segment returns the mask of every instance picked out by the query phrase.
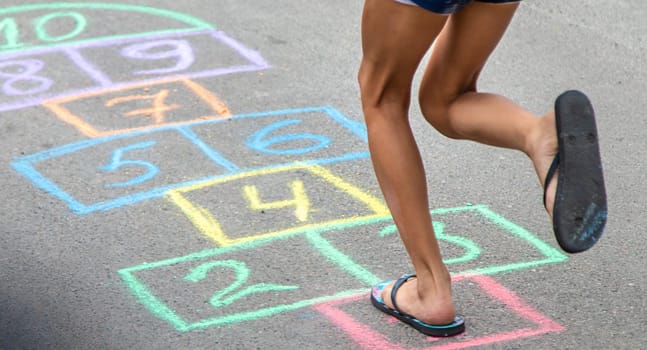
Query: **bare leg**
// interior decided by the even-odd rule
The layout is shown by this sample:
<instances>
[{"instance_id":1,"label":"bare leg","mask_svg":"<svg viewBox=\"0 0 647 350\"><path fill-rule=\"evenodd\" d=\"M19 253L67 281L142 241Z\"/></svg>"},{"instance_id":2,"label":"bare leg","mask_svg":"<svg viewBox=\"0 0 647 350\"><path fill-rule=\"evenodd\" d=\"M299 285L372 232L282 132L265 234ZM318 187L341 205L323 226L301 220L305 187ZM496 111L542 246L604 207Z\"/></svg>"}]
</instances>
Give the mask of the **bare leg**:
<instances>
[{"instance_id":1,"label":"bare leg","mask_svg":"<svg viewBox=\"0 0 647 350\"><path fill-rule=\"evenodd\" d=\"M517 7L516 3L502 4L493 4L474 2L459 12L451 16L436 43L421 86L419 98L423 113L429 122L444 134L452 138L467 139L490 145L520 150L528 155L533 163L542 186L553 156L557 153L557 143L553 111L549 112L542 118L534 115L502 96L476 92L476 83L480 71L504 32ZM552 216L556 181L552 181L547 192L547 210Z\"/></svg>"},{"instance_id":2,"label":"bare leg","mask_svg":"<svg viewBox=\"0 0 647 350\"><path fill-rule=\"evenodd\" d=\"M452 300L450 276L442 261L430 218L425 174L419 152L408 121L408 112L411 95L411 81L420 61L443 26L447 18L412 6L402 5L390 0L366 0L362 23L363 56L359 74L363 110L368 130L370 151L377 179L419 279L404 284L398 293L398 304L402 310L423 321L434 324L446 324L453 320L455 312ZM389 288L383 295L385 302L391 306Z\"/></svg>"},{"instance_id":3,"label":"bare leg","mask_svg":"<svg viewBox=\"0 0 647 350\"><path fill-rule=\"evenodd\" d=\"M419 8L399 5L389 0L366 0L362 26L363 49L364 53L359 75L363 107L369 135L369 148L378 180L419 279L404 284L397 295L398 304L403 311L425 322L439 324L451 322L455 314L448 271L443 264L429 215L425 174L419 152L408 122L408 114L412 77L421 59L434 40L438 38L423 80L419 97L423 114L432 125L449 137L468 139L491 145L521 150L531 157L541 182L556 150L556 139L552 112L541 119L499 95L476 93L476 80L487 59L504 33L518 5L514 3L500 4L472 3L459 12L448 17L439 16ZM381 297L391 306L389 287ZM553 189L548 195L548 204L552 203Z\"/></svg>"}]
</instances>

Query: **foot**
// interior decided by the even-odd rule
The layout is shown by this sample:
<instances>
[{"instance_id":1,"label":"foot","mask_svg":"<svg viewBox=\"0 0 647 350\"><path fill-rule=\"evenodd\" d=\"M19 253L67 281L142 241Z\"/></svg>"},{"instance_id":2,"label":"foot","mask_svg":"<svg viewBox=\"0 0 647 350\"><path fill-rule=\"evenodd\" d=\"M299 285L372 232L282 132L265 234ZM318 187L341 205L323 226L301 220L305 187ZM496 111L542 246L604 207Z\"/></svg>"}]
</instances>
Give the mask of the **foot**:
<instances>
[{"instance_id":1,"label":"foot","mask_svg":"<svg viewBox=\"0 0 647 350\"><path fill-rule=\"evenodd\" d=\"M427 288L423 288L419 279L413 276L397 290L396 297L396 302L398 307L402 312L412 316L419 320L432 325L445 325L453 322L455 317L455 309L452 301L450 280L447 281L447 285L443 287L438 286L435 284ZM383 289L382 298L387 306L395 310L391 298L391 292L395 281Z\"/></svg>"},{"instance_id":2,"label":"foot","mask_svg":"<svg viewBox=\"0 0 647 350\"><path fill-rule=\"evenodd\" d=\"M559 168L555 173L546 186L545 182L548 171L558 151L558 147L557 134L555 120L555 114L551 111L543 117L539 119L535 127L530 149L531 150L528 154L532 161L540 183L544 187L545 197L545 208L552 219L556 193Z\"/></svg>"}]
</instances>

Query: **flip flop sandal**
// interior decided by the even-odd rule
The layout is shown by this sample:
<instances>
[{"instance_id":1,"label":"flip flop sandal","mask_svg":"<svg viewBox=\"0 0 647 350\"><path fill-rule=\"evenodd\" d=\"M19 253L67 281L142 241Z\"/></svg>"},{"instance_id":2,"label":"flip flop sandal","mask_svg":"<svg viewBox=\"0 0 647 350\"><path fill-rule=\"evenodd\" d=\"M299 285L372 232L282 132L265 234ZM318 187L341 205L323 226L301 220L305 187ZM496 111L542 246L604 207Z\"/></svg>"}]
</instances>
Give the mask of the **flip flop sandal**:
<instances>
[{"instance_id":1,"label":"flip flop sandal","mask_svg":"<svg viewBox=\"0 0 647 350\"><path fill-rule=\"evenodd\" d=\"M596 126L593 109L587 97L579 91L567 91L560 95L555 101L555 114L558 139L558 151L548 171L544 186L544 206L546 206L546 195L545 190L559 167L555 200L553 210L553 227L556 238L561 248L567 252L574 253L585 251L595 245L603 233L607 217L607 203Z\"/></svg>"},{"instance_id":2,"label":"flip flop sandal","mask_svg":"<svg viewBox=\"0 0 647 350\"><path fill-rule=\"evenodd\" d=\"M395 297L398 290L401 286L411 278L417 276L412 274L406 274L396 280L391 293L391 298L394 308L391 308L385 304L381 296L383 289L393 281L391 280L383 281L372 288L371 297L372 304L379 310L398 319L403 322L411 326L426 335L437 337L447 337L462 333L465 329L464 319L458 315L453 322L445 325L434 325L423 322L410 315L400 311L395 301Z\"/></svg>"}]
</instances>

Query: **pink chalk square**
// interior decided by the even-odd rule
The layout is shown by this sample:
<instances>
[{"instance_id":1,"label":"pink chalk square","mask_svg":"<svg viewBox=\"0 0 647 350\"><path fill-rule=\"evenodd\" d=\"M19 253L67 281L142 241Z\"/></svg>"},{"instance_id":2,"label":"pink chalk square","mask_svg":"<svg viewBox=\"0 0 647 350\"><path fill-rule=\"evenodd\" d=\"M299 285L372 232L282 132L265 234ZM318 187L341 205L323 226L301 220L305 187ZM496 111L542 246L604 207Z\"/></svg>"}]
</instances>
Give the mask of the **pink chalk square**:
<instances>
[{"instance_id":1,"label":"pink chalk square","mask_svg":"<svg viewBox=\"0 0 647 350\"><path fill-rule=\"evenodd\" d=\"M470 333L470 317L466 319L466 333L450 338L442 338L426 337L414 330L429 346L417 347L408 347L391 339L386 335L366 324L358 321L345 311L341 310L341 306L362 300L367 301L369 297L365 294L357 295L331 301L315 305L314 309L327 317L362 349L381 350L454 350L521 339L551 333L564 331L565 328L527 304L513 292L504 287L489 276L481 275L453 276L453 282L470 282L478 287L493 302L503 305L507 314L513 314L523 322L514 323L520 328L502 331L490 330L479 330L480 335ZM394 317L388 317L386 324L399 323ZM377 311L375 317L387 317Z\"/></svg>"}]
</instances>

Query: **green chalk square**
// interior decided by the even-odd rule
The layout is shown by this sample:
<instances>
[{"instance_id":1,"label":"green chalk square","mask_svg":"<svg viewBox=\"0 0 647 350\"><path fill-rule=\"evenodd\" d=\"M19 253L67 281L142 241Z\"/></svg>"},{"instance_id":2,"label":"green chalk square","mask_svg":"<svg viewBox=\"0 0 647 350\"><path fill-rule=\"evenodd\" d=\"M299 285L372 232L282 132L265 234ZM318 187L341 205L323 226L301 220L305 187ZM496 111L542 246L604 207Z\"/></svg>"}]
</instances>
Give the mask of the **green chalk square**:
<instances>
[{"instance_id":1,"label":"green chalk square","mask_svg":"<svg viewBox=\"0 0 647 350\"><path fill-rule=\"evenodd\" d=\"M300 235L260 240L228 247L211 249L179 257L122 269L118 272L132 293L152 314L170 323L179 331L184 332L232 323L259 319L319 303L368 291L369 281L360 279L368 273L359 267L350 270L344 269L339 273L340 265L328 257L319 255L321 240L316 234L305 232ZM217 306L212 303L213 297Z\"/></svg>"},{"instance_id":2,"label":"green chalk square","mask_svg":"<svg viewBox=\"0 0 647 350\"><path fill-rule=\"evenodd\" d=\"M484 205L469 205L469 206L431 210L434 226L444 260L452 275L465 275L472 274L487 275L531 268L546 264L550 264L568 261L567 256L541 240L525 229L494 212ZM391 217L387 216L359 222L340 228L319 233L320 239L325 242L317 245L330 260L343 261L343 268L350 271L366 271L357 273L358 278L376 283L384 279L390 279L413 270Z\"/></svg>"},{"instance_id":3,"label":"green chalk square","mask_svg":"<svg viewBox=\"0 0 647 350\"><path fill-rule=\"evenodd\" d=\"M411 270L400 239L394 230L392 218L388 216L366 218L314 228L301 230L290 236L279 236L226 247L206 250L184 256L136 266L119 270L120 275L137 299L158 317L170 323L179 331L183 332L231 323L254 320L328 301L358 294L368 293L370 287L384 278L391 278ZM536 237L530 232L511 222L482 205L431 210L445 261L454 275L471 274L487 275L525 269L568 260L567 256ZM301 276L303 286L318 286L319 290L306 297L284 303L261 303L256 307L192 320L180 315L180 308L186 314L188 309L204 307L204 299L195 304L193 300L181 305L171 305L162 297L164 286L158 286L173 280L164 269L171 270L179 266L180 275L173 271L173 275L184 276L190 271L184 265L195 268L200 264L217 261L231 261L238 253L252 265L260 263L274 264L272 258L281 257L286 276ZM499 235L479 238L490 240L490 244L487 248L474 233L475 225L494 225ZM505 256L509 261L500 264L501 256L496 254L496 248L506 246L506 241L510 241L508 248L516 252L516 257ZM157 280L142 276L157 270L162 278ZM318 272L342 270L342 274ZM267 282L283 285L282 281L271 280ZM294 254L293 259L286 258L286 254ZM331 281L323 280L321 276L328 276ZM338 286L337 290L331 290L331 286ZM321 255L311 254L313 250ZM463 234L462 229L470 232Z\"/></svg>"}]
</instances>

